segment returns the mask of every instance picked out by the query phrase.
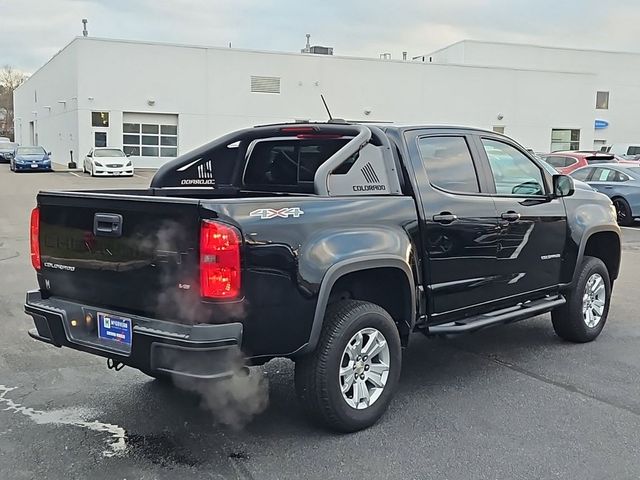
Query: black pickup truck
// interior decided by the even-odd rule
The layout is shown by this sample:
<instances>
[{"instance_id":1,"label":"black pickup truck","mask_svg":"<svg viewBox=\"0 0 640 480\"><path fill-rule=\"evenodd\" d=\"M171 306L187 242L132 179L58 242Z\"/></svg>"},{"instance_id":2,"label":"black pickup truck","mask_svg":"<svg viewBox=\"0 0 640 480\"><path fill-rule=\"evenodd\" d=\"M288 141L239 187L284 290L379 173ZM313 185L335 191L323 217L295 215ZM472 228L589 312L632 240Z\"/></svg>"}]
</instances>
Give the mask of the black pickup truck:
<instances>
[{"instance_id":1,"label":"black pickup truck","mask_svg":"<svg viewBox=\"0 0 640 480\"><path fill-rule=\"evenodd\" d=\"M599 336L607 318L612 286L619 272L621 246L615 211L608 198L552 171L516 142L502 135L472 128L428 126L377 126L329 122L259 126L232 133L167 163L156 173L148 189L40 192L31 219L31 255L40 288L27 293L25 310L35 321L32 338L106 357L111 366L129 365L155 377L214 379L232 375L237 365L231 360L240 352L250 366L281 356L295 360L295 387L305 409L324 424L341 431L354 431L371 425L386 411L400 378L402 351L414 331L433 336L465 333L550 312L555 333L569 342L588 342Z\"/></svg>"}]
</instances>

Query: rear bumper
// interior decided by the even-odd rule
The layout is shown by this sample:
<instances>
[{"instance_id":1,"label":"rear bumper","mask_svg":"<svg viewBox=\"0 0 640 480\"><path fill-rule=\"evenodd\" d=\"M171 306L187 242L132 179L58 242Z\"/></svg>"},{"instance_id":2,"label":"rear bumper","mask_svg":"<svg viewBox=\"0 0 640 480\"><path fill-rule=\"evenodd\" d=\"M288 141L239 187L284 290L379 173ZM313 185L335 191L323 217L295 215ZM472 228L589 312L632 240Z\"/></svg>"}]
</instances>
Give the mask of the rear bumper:
<instances>
[{"instance_id":1,"label":"rear bumper","mask_svg":"<svg viewBox=\"0 0 640 480\"><path fill-rule=\"evenodd\" d=\"M44 300L39 290L28 291L24 311L34 319L35 328L28 332L32 338L60 347L66 347L115 360L135 368L150 372L159 372L181 377L213 379L231 376L238 367L242 337L242 324L236 323L217 325L182 325L85 305L53 297ZM95 320L97 311L132 319L132 341L129 349L115 342L99 339L95 331L97 326L84 320L90 315Z\"/></svg>"}]
</instances>

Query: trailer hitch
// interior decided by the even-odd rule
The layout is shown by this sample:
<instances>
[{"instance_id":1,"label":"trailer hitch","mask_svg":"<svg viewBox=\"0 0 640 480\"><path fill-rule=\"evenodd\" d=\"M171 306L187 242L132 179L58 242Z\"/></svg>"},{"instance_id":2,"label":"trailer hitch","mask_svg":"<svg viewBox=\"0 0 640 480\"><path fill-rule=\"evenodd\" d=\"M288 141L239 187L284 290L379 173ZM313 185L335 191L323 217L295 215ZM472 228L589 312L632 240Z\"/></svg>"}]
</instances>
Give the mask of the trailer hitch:
<instances>
[{"instance_id":1,"label":"trailer hitch","mask_svg":"<svg viewBox=\"0 0 640 480\"><path fill-rule=\"evenodd\" d=\"M114 358L108 358L107 361L107 367L116 371L119 371L126 365L121 362L113 359Z\"/></svg>"}]
</instances>

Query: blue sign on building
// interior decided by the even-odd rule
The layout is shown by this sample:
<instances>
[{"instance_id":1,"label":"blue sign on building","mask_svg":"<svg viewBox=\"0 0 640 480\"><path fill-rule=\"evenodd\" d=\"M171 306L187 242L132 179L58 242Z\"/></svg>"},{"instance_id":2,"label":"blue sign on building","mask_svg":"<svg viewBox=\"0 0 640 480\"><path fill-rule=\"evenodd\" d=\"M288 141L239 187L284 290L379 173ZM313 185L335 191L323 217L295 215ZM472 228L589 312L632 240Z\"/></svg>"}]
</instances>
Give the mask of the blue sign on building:
<instances>
[{"instance_id":1,"label":"blue sign on building","mask_svg":"<svg viewBox=\"0 0 640 480\"><path fill-rule=\"evenodd\" d=\"M608 127L609 126L609 122L605 120L597 119L596 118L594 125L595 129L604 129Z\"/></svg>"}]
</instances>

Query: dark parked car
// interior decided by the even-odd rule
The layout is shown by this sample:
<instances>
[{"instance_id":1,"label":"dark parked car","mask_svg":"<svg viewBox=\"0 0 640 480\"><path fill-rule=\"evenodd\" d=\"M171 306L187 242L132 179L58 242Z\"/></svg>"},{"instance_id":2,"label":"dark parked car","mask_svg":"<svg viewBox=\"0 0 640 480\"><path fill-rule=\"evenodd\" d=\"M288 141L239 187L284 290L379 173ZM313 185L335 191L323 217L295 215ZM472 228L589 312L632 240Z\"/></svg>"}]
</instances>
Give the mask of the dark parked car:
<instances>
[{"instance_id":1,"label":"dark parked car","mask_svg":"<svg viewBox=\"0 0 640 480\"><path fill-rule=\"evenodd\" d=\"M17 148L17 144L13 142L7 141L0 141L0 163L9 163L13 157L15 149Z\"/></svg>"},{"instance_id":2,"label":"dark parked car","mask_svg":"<svg viewBox=\"0 0 640 480\"><path fill-rule=\"evenodd\" d=\"M561 338L574 342L591 342L601 333L607 319L612 286L619 273L620 234L611 200L592 190L574 188L572 178L550 172L513 140L496 133L464 127L383 126L330 123L259 126L231 133L163 165L147 189L39 192L31 221L31 257L39 288L27 293L25 311L34 318L33 339L106 357L111 368L129 365L157 378L215 379L233 375L239 351L249 364L260 364L278 356L295 360L295 386L303 408L322 423L340 431L354 431L371 425L385 412L398 386L403 352L413 331L430 336L466 333L551 312L553 328Z\"/></svg>"},{"instance_id":3,"label":"dark parked car","mask_svg":"<svg viewBox=\"0 0 640 480\"><path fill-rule=\"evenodd\" d=\"M17 147L10 161L10 169L15 172L26 171L51 171L52 169L50 153L40 146L26 146L22 147Z\"/></svg>"},{"instance_id":4,"label":"dark parked car","mask_svg":"<svg viewBox=\"0 0 640 480\"><path fill-rule=\"evenodd\" d=\"M615 164L604 164L582 168L575 171L570 175L574 178L585 182L597 191L610 197L616 209L618 223L622 225L632 225L640 216L640 167L629 164L617 163Z\"/></svg>"}]
</instances>

